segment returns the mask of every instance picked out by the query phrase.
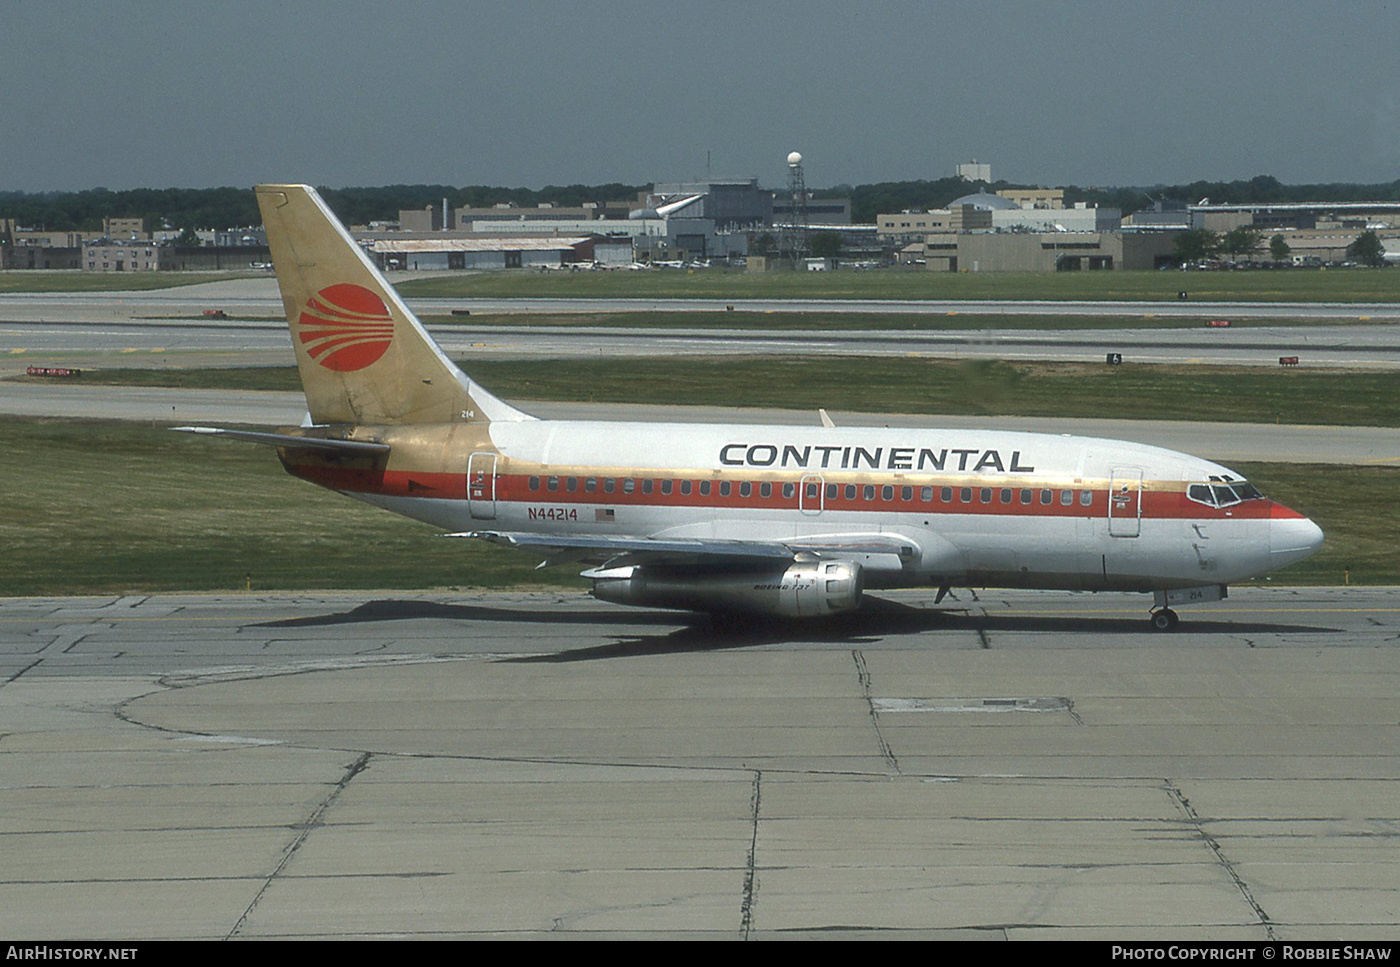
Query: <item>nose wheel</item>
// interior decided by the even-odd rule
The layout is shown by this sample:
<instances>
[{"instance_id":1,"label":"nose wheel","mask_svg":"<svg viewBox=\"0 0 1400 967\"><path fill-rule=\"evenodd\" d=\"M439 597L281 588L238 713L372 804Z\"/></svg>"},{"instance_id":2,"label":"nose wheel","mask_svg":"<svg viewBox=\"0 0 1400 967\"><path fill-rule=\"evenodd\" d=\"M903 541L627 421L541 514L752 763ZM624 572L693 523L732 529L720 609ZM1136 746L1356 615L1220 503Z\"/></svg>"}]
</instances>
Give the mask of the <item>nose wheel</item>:
<instances>
[{"instance_id":1,"label":"nose wheel","mask_svg":"<svg viewBox=\"0 0 1400 967\"><path fill-rule=\"evenodd\" d=\"M1168 608L1162 608L1153 612L1150 617L1150 622L1153 629L1157 631L1167 632L1175 630L1179 623L1179 617L1174 611Z\"/></svg>"}]
</instances>

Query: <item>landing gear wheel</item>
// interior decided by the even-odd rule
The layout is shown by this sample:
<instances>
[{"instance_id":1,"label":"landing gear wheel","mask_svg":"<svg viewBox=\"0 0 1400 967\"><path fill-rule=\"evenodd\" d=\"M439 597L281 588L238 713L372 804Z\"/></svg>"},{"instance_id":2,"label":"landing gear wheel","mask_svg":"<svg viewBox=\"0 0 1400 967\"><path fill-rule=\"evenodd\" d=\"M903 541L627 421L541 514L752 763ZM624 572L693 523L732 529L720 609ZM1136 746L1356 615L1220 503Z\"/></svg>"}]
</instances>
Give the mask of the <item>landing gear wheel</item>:
<instances>
[{"instance_id":1,"label":"landing gear wheel","mask_svg":"<svg viewBox=\"0 0 1400 967\"><path fill-rule=\"evenodd\" d=\"M1179 623L1179 616L1169 608L1163 608L1152 613L1150 620L1153 629L1159 631L1171 631L1176 629Z\"/></svg>"}]
</instances>

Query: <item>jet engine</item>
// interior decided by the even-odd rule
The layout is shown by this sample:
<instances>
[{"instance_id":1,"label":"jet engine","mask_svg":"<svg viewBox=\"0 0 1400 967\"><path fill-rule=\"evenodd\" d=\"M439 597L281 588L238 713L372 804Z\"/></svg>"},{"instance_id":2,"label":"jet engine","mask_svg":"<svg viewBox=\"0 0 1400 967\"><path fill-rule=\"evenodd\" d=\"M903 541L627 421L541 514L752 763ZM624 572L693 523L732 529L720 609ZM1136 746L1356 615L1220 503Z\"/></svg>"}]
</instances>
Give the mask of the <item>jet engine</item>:
<instances>
[{"instance_id":1,"label":"jet engine","mask_svg":"<svg viewBox=\"0 0 1400 967\"><path fill-rule=\"evenodd\" d=\"M862 568L858 563L846 561L821 561L794 564L784 570L727 570L640 565L587 571L582 575L594 580L593 595L600 599L623 604L715 612L744 612L796 617L813 617L852 611L859 607L863 586Z\"/></svg>"}]
</instances>

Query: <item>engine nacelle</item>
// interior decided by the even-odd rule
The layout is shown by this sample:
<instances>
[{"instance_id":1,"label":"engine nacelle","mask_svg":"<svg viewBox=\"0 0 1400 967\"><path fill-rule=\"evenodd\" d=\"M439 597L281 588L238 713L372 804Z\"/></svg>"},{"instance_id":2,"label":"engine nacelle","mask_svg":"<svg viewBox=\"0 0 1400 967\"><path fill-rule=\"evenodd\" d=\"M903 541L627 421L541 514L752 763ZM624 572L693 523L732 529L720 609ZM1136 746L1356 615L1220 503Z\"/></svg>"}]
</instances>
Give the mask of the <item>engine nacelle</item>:
<instances>
[{"instance_id":1,"label":"engine nacelle","mask_svg":"<svg viewBox=\"0 0 1400 967\"><path fill-rule=\"evenodd\" d=\"M583 575L594 580L593 594L600 599L623 604L715 612L743 612L798 617L814 617L852 611L859 607L863 586L862 567L857 563L842 560L794 564L784 570L727 570L665 567L644 565L586 571Z\"/></svg>"}]
</instances>

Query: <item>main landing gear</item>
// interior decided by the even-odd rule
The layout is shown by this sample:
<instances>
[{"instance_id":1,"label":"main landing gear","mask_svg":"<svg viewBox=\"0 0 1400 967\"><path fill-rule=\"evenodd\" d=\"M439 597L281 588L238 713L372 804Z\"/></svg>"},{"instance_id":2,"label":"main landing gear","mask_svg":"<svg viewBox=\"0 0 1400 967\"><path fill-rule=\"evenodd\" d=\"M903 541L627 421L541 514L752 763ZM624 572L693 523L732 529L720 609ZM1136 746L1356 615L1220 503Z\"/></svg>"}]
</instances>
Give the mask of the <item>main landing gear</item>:
<instances>
[{"instance_id":1,"label":"main landing gear","mask_svg":"<svg viewBox=\"0 0 1400 967\"><path fill-rule=\"evenodd\" d=\"M1179 617L1172 609L1163 607L1151 613L1150 622L1153 630L1166 632L1175 630L1179 623Z\"/></svg>"}]
</instances>

